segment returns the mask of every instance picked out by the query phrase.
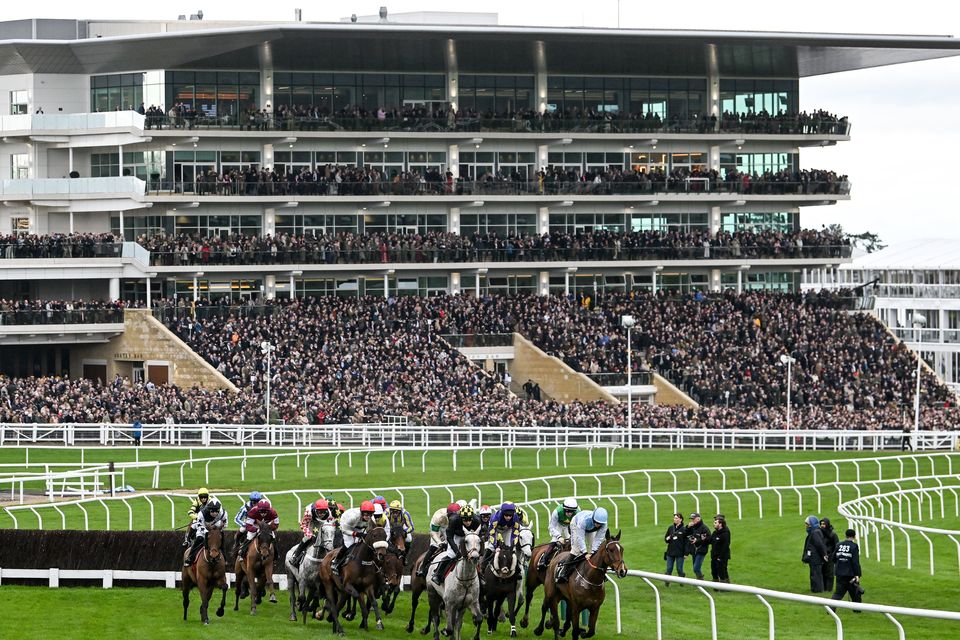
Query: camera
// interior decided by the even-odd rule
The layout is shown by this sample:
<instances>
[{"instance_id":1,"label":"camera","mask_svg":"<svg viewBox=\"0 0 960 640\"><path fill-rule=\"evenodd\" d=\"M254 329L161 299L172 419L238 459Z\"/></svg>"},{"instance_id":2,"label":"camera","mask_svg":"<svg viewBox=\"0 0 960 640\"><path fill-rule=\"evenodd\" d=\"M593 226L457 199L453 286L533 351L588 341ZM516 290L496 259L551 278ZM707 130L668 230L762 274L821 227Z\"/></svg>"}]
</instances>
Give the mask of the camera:
<instances>
[{"instance_id":1,"label":"camera","mask_svg":"<svg viewBox=\"0 0 960 640\"><path fill-rule=\"evenodd\" d=\"M863 596L865 592L865 589L858 583L856 583L854 588L854 592L855 592L857 596Z\"/></svg>"}]
</instances>

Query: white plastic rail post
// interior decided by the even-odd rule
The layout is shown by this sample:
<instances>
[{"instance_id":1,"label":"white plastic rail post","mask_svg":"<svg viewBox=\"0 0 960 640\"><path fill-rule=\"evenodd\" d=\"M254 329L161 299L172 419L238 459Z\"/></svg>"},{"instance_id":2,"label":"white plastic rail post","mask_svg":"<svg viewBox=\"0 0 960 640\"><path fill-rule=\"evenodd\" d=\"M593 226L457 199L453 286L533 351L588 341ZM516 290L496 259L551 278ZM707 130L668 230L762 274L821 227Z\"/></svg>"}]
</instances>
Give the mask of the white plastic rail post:
<instances>
[{"instance_id":1,"label":"white plastic rail post","mask_svg":"<svg viewBox=\"0 0 960 640\"><path fill-rule=\"evenodd\" d=\"M775 640L775 621L774 610L767 600L761 594L756 594L756 596L765 606L768 612L768 640Z\"/></svg>"},{"instance_id":2,"label":"white plastic rail post","mask_svg":"<svg viewBox=\"0 0 960 640\"><path fill-rule=\"evenodd\" d=\"M655 596L655 609L656 635L657 640L662 640L663 636L662 631L662 614L661 599L659 589L648 578L644 577L641 579L653 589Z\"/></svg>"},{"instance_id":3,"label":"white plastic rail post","mask_svg":"<svg viewBox=\"0 0 960 640\"><path fill-rule=\"evenodd\" d=\"M711 628L711 640L717 640L717 626L716 607L714 598L701 586L697 585L697 589L708 599L710 606Z\"/></svg>"}]
</instances>

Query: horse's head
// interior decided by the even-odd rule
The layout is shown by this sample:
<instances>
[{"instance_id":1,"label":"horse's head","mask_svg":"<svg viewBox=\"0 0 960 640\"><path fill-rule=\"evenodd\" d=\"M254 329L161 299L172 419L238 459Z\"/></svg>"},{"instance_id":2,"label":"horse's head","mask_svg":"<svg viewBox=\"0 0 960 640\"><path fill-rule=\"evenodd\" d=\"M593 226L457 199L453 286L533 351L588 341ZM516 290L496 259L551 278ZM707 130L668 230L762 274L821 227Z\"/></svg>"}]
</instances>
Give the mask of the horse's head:
<instances>
[{"instance_id":1,"label":"horse's head","mask_svg":"<svg viewBox=\"0 0 960 640\"><path fill-rule=\"evenodd\" d=\"M216 564L222 557L223 531L218 528L208 529L205 539L205 544L207 551L207 561L211 564Z\"/></svg>"},{"instance_id":2,"label":"horse's head","mask_svg":"<svg viewBox=\"0 0 960 640\"><path fill-rule=\"evenodd\" d=\"M616 574L619 578L624 578L627 574L627 568L624 562L623 557L624 550L620 542L621 532L619 531L615 536L611 536L608 530L605 540L603 557L601 559L605 565L615 570Z\"/></svg>"},{"instance_id":3,"label":"horse's head","mask_svg":"<svg viewBox=\"0 0 960 640\"><path fill-rule=\"evenodd\" d=\"M406 539L405 541L406 534L402 529L398 528L391 529L391 542L396 549L401 553L406 552Z\"/></svg>"},{"instance_id":4,"label":"horse's head","mask_svg":"<svg viewBox=\"0 0 960 640\"><path fill-rule=\"evenodd\" d=\"M384 527L376 527L368 532L364 540L365 544L371 548L379 559L383 558L389 546L387 539L387 533Z\"/></svg>"},{"instance_id":5,"label":"horse's head","mask_svg":"<svg viewBox=\"0 0 960 640\"><path fill-rule=\"evenodd\" d=\"M403 573L403 563L400 557L391 553L386 555L384 562L384 569L383 569L385 584L388 591L393 592L397 592L401 589Z\"/></svg>"},{"instance_id":6,"label":"horse's head","mask_svg":"<svg viewBox=\"0 0 960 640\"><path fill-rule=\"evenodd\" d=\"M330 551L333 547L333 543L336 532L336 528L334 524L330 523L323 523L320 528L319 533L316 537L314 544L319 546L324 549Z\"/></svg>"},{"instance_id":7,"label":"horse's head","mask_svg":"<svg viewBox=\"0 0 960 640\"><path fill-rule=\"evenodd\" d=\"M261 522L258 527L258 531L256 537L255 543L256 553L259 555L262 562L267 562L273 553L273 532L268 522Z\"/></svg>"},{"instance_id":8,"label":"horse's head","mask_svg":"<svg viewBox=\"0 0 960 640\"><path fill-rule=\"evenodd\" d=\"M531 557L534 541L534 536L532 531L528 528L524 528L520 530L519 541L519 549L525 559L527 560Z\"/></svg>"},{"instance_id":9,"label":"horse's head","mask_svg":"<svg viewBox=\"0 0 960 640\"><path fill-rule=\"evenodd\" d=\"M481 544L480 537L477 533L471 532L467 532L463 539L461 551L464 557L473 562L478 562L481 551Z\"/></svg>"},{"instance_id":10,"label":"horse's head","mask_svg":"<svg viewBox=\"0 0 960 640\"><path fill-rule=\"evenodd\" d=\"M519 547L511 545L501 545L495 553L491 567L495 576L501 579L506 579L513 575L517 567L519 550Z\"/></svg>"}]
</instances>

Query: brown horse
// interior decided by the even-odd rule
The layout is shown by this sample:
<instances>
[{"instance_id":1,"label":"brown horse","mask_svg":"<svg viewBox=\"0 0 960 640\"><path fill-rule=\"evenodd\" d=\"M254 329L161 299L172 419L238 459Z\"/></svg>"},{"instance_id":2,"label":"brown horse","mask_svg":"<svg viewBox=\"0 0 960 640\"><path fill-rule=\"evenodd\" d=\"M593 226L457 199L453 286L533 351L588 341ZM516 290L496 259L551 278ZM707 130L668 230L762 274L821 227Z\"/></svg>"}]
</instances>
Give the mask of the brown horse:
<instances>
[{"instance_id":1,"label":"brown horse","mask_svg":"<svg viewBox=\"0 0 960 640\"><path fill-rule=\"evenodd\" d=\"M425 552L416 559L412 568L411 577L411 591L412 595L410 620L406 628L407 633L412 633L415 625L415 615L421 594L426 590L426 578L418 576L418 570L426 558L427 552ZM421 631L421 635L425 635L429 632L431 624L429 618L427 624Z\"/></svg>"},{"instance_id":2,"label":"brown horse","mask_svg":"<svg viewBox=\"0 0 960 640\"><path fill-rule=\"evenodd\" d=\"M344 631L339 619L341 611L350 598L358 599L362 616L360 625L360 629L368 629L367 623L370 607L374 612L378 630L383 630L383 624L376 598L376 589L381 584L384 558L389 545L386 530L382 527L375 527L367 532L366 536L354 545L355 551L343 564L339 576L334 573L332 564L337 555L337 548L327 554L320 567L320 576L326 592L326 606L332 618L333 631L339 635L344 635Z\"/></svg>"},{"instance_id":3,"label":"brown horse","mask_svg":"<svg viewBox=\"0 0 960 640\"><path fill-rule=\"evenodd\" d=\"M381 604L381 608L385 614L390 614L394 609L396 601L402 589L402 583L404 564L401 556L395 552L396 547L390 548L384 558L383 571L383 595Z\"/></svg>"},{"instance_id":4,"label":"brown horse","mask_svg":"<svg viewBox=\"0 0 960 640\"><path fill-rule=\"evenodd\" d=\"M256 615L258 606L267 590L270 594L270 602L277 603L273 582L273 565L275 553L273 533L268 523L260 522L255 538L247 546L243 558L239 553L235 561L236 591L235 612L239 607L239 601L249 593L251 600L251 615Z\"/></svg>"},{"instance_id":5,"label":"brown horse","mask_svg":"<svg viewBox=\"0 0 960 640\"><path fill-rule=\"evenodd\" d=\"M571 554L567 552L559 553L550 563L544 584L544 600L541 606L541 620L534 632L537 636L542 636L547 609L551 612L555 640L559 640L573 624L573 640L592 637L595 633L598 614L605 597L604 585L607 567L613 568L621 579L626 575L627 569L623 561L623 548L620 542L620 531L613 538L607 530L605 538L594 554L577 566L567 582L559 585L556 581L556 575L559 564L569 559ZM559 623L558 606L562 599L567 602L567 616L561 632ZM580 615L583 610L589 611L588 629L583 632L580 627Z\"/></svg>"},{"instance_id":6,"label":"brown horse","mask_svg":"<svg viewBox=\"0 0 960 640\"><path fill-rule=\"evenodd\" d=\"M199 554L193 565L182 568L183 618L186 622L189 605L189 593L195 585L201 596L200 615L202 624L209 624L208 610L209 602L215 588L221 589L222 594L221 603L215 614L221 618L224 614L225 600L228 587L226 579L226 564L222 549L223 541L223 531L219 529L209 529L205 537L203 552ZM183 555L185 561L190 550L188 548Z\"/></svg>"},{"instance_id":7,"label":"brown horse","mask_svg":"<svg viewBox=\"0 0 960 640\"><path fill-rule=\"evenodd\" d=\"M533 596L537 588L544 583L547 569L539 569L539 564L542 556L552 549L553 543L547 543L536 547L532 551L525 582L525 591L524 614L519 623L522 628L527 628L529 621L529 612ZM561 549L569 552L569 542L566 542Z\"/></svg>"}]
</instances>

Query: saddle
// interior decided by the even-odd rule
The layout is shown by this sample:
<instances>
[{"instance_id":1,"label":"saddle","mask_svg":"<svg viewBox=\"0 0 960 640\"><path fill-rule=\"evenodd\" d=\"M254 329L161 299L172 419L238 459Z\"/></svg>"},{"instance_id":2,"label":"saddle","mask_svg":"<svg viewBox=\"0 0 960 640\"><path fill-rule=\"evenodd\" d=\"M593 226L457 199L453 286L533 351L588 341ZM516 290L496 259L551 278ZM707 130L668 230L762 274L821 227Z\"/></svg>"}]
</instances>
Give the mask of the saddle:
<instances>
[{"instance_id":1,"label":"saddle","mask_svg":"<svg viewBox=\"0 0 960 640\"><path fill-rule=\"evenodd\" d=\"M555 579L558 584L564 583L570 575L579 565L585 561L586 556L574 557L576 556L572 556L561 562L559 562L555 571Z\"/></svg>"}]
</instances>

